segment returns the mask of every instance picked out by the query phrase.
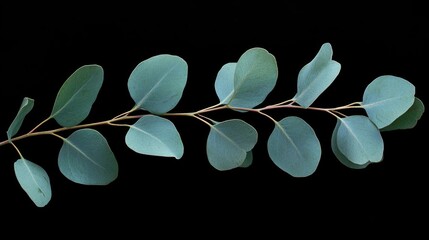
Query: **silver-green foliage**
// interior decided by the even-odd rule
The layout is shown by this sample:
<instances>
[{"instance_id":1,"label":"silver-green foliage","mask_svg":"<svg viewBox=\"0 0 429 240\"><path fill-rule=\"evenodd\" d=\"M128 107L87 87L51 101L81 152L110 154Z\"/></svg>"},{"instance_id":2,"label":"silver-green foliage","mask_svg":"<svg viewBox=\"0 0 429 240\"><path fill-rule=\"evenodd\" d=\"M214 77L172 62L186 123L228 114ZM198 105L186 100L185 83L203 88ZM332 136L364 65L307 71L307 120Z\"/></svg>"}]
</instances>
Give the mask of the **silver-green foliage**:
<instances>
[{"instance_id":1,"label":"silver-green foliage","mask_svg":"<svg viewBox=\"0 0 429 240\"><path fill-rule=\"evenodd\" d=\"M175 126L170 120L154 115L147 115L140 118L136 123L131 126L126 135L125 140L128 147L138 153L142 154L167 157L174 157L179 160L183 155L184 151L184 147L180 135Z\"/></svg>"},{"instance_id":2,"label":"silver-green foliage","mask_svg":"<svg viewBox=\"0 0 429 240\"><path fill-rule=\"evenodd\" d=\"M275 122L275 127L268 140L268 152L270 157L279 168L293 176L298 177L305 177L310 175L317 169L321 155L321 145L314 131L309 124L308 124L301 118L294 116L283 118L280 122Z\"/></svg>"},{"instance_id":3,"label":"silver-green foliage","mask_svg":"<svg viewBox=\"0 0 429 240\"><path fill-rule=\"evenodd\" d=\"M217 123L211 126L207 141L207 156L210 163L213 167L219 170L228 170L233 169L242 165L247 161L251 161L251 151L256 144L258 139L258 134L254 127L242 120L238 119L232 119Z\"/></svg>"},{"instance_id":4,"label":"silver-green foliage","mask_svg":"<svg viewBox=\"0 0 429 240\"><path fill-rule=\"evenodd\" d=\"M51 199L52 194L51 190L50 181L49 177L44 169L38 165L28 160L24 159L18 159L14 164L14 171L17 179L20 185L37 207L43 207L48 204Z\"/></svg>"},{"instance_id":5,"label":"silver-green foliage","mask_svg":"<svg viewBox=\"0 0 429 240\"><path fill-rule=\"evenodd\" d=\"M324 92L335 79L340 72L341 66L338 62L332 60L333 52L332 47L330 43L324 43L321 47L319 51L313 59L301 69L298 75L298 81L297 92L293 99L299 104L307 108L315 101L322 92Z\"/></svg>"},{"instance_id":6,"label":"silver-green foliage","mask_svg":"<svg viewBox=\"0 0 429 240\"><path fill-rule=\"evenodd\" d=\"M68 179L76 183L88 185L107 185L118 177L118 163L112 150L102 133L92 128L102 124L129 128L124 139L125 145L138 154L181 159L184 153L184 145L178 129L168 118L174 116L191 116L207 124L209 128L206 144L206 153L208 161L215 169L222 171L250 167L254 160L255 146L259 140L257 130L250 124L240 119L212 120L203 114L209 111L229 109L243 113L253 112L266 117L275 124L267 142L268 156L278 168L294 177L307 177L315 172L319 164L322 153L321 145L314 129L302 118L295 116L289 116L277 121L265 112L272 109L288 108L315 109L324 111L337 118L330 142L333 153L341 163L352 169L362 169L373 163L380 162L383 158L384 147L381 132L402 129L409 129L415 126L425 110L423 102L415 96L415 86L410 82L397 76L385 75L376 78L368 85L363 94L363 101L336 108L326 109L311 106L316 100L331 84L340 72L341 65L332 59L333 53L332 46L328 43L324 43L313 59L303 66L298 74L296 94L290 100L260 108L254 108L262 104L275 87L278 76L277 61L273 54L262 48L256 47L245 51L237 60L227 63L221 67L215 79L214 87L219 101L216 105L192 113L169 113L180 101L187 81L188 66L185 60L176 55L162 54L147 59L139 63L131 73L128 80L128 91L135 104L130 110L107 121L78 125L86 119L90 112L103 83L103 68L94 64L81 66L65 81L58 93L51 113L46 120L53 119L62 127L51 131L35 131L43 122L27 133L14 138L19 131L24 119L34 106L34 99L24 98L17 114L7 131L7 140L0 144L12 143L21 157L14 164L15 175L20 185L37 207L44 207L51 200L51 187L48 175L42 167L24 158L15 144L17 140L32 136L43 135L52 135L64 141L58 155L58 166L61 173ZM348 116L340 112L351 106L362 109L366 114ZM74 130L68 137L60 137L59 131ZM133 124L120 124L116 122L134 120Z\"/></svg>"},{"instance_id":7,"label":"silver-green foliage","mask_svg":"<svg viewBox=\"0 0 429 240\"><path fill-rule=\"evenodd\" d=\"M131 96L135 102L137 107L148 111L155 114L160 114L168 112L177 105L182 95L187 80L188 68L187 63L181 58L177 56L166 54L162 54L150 58L139 63L132 72L128 81L128 89Z\"/></svg>"},{"instance_id":8,"label":"silver-green foliage","mask_svg":"<svg viewBox=\"0 0 429 240\"><path fill-rule=\"evenodd\" d=\"M34 105L34 100L30 98L26 97L25 97L22 102L19 110L15 118L11 124L7 131L7 136L9 140L17 133L21 126L23 122L25 117L32 109Z\"/></svg>"},{"instance_id":9,"label":"silver-green foliage","mask_svg":"<svg viewBox=\"0 0 429 240\"><path fill-rule=\"evenodd\" d=\"M76 125L82 122L87 117L91 110L92 106L96 99L102 85L104 72L101 66L93 64L91 65L85 65L76 70L64 83L60 89L54 104L50 117L55 119L61 126L67 127Z\"/></svg>"},{"instance_id":10,"label":"silver-green foliage","mask_svg":"<svg viewBox=\"0 0 429 240\"><path fill-rule=\"evenodd\" d=\"M66 140L65 138L59 153L58 160L58 165L62 174L72 181L78 183L88 185L107 185L118 177L118 164L114 155L107 141L101 133L93 129L86 128L77 130L70 135Z\"/></svg>"}]
</instances>

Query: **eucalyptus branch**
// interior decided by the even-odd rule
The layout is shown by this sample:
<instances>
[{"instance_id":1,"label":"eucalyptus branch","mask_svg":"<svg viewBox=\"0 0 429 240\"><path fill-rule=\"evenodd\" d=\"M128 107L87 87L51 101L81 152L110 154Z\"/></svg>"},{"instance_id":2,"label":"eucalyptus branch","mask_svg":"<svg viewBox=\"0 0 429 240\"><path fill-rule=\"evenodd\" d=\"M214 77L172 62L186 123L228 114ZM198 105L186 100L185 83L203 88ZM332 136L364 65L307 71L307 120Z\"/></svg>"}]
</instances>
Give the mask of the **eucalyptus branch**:
<instances>
[{"instance_id":1,"label":"eucalyptus branch","mask_svg":"<svg viewBox=\"0 0 429 240\"><path fill-rule=\"evenodd\" d=\"M59 90L50 115L27 133L17 135L26 116L34 107L34 99L24 98L16 116L7 130L7 139L0 142L0 146L11 144L20 156L14 163L15 175L22 188L38 208L49 204L52 194L48 173L39 165L24 158L15 142L23 139L44 135L51 135L63 140L58 156L58 168L64 176L75 183L87 185L107 185L118 177L118 163L106 139L96 128L102 125L128 128L125 138L126 147L139 154L180 159L184 153L184 145L179 131L168 117L179 116L194 118L210 127L206 142L207 161L216 169L222 171L248 167L252 164L254 147L260 139L256 128L242 119L230 119L216 121L208 117L208 113L225 110L260 114L273 122L274 127L266 143L270 161L292 177L307 177L315 172L321 158L321 146L315 130L300 116L288 116L276 121L270 114L270 110L296 109L326 112L337 120L331 139L331 149L339 161L347 167L359 170L382 160L384 148L382 131L414 128L424 111L424 104L415 94L415 88L412 83L400 77L389 75L378 76L367 86L360 101L337 107L324 108L313 106L314 101L329 87L339 74L342 65L332 59L333 51L330 43L324 43L313 59L303 66L298 75L296 94L287 100L260 107L277 83L278 73L276 58L265 49L256 47L246 51L234 62L227 63L221 67L215 79L214 86L219 102L213 105L193 112L177 113L171 112L180 101L187 81L188 66L185 60L175 55L163 54L151 57L139 63L131 73L127 82L130 95L135 104L131 109L108 120L89 123L82 123L88 116L102 86L104 75L103 67L95 64L82 66L72 73ZM39 130L48 120L55 120L60 127L50 130ZM363 114L347 115L343 112L349 109L362 109ZM65 131L73 131L67 137L58 134Z\"/></svg>"}]
</instances>

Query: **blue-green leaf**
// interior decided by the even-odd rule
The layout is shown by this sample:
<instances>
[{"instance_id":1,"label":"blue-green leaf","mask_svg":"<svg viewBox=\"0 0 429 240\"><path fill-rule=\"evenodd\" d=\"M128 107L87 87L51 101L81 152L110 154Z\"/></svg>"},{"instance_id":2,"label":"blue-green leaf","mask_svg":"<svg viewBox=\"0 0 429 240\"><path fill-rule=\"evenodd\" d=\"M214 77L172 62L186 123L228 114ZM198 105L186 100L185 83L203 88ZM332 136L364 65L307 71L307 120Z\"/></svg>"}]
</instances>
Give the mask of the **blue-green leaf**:
<instances>
[{"instance_id":1,"label":"blue-green leaf","mask_svg":"<svg viewBox=\"0 0 429 240\"><path fill-rule=\"evenodd\" d=\"M309 124L306 123L302 118L291 116L283 119L279 122L275 122L275 127L268 140L268 152L271 159L280 169L295 177L305 177L314 173L319 163L321 156L321 148L320 143L314 131Z\"/></svg>"},{"instance_id":2,"label":"blue-green leaf","mask_svg":"<svg viewBox=\"0 0 429 240\"><path fill-rule=\"evenodd\" d=\"M379 162L383 159L384 143L380 131L368 117L360 115L354 115L340 119L340 124L337 131L336 138L338 150L348 159L353 163L359 165L363 165L369 162Z\"/></svg>"},{"instance_id":3,"label":"blue-green leaf","mask_svg":"<svg viewBox=\"0 0 429 240\"><path fill-rule=\"evenodd\" d=\"M181 58L174 55L162 54L150 58L139 63L132 72L128 80L128 90L137 107L148 111L155 114L162 114L168 112L176 106L181 98L187 81L188 67L187 63Z\"/></svg>"},{"instance_id":4,"label":"blue-green leaf","mask_svg":"<svg viewBox=\"0 0 429 240\"><path fill-rule=\"evenodd\" d=\"M95 130L86 128L75 131L66 139L65 138L59 153L58 161L59 169L63 175L73 182L88 185L107 185L116 179L118 175L118 164L114 155L107 141L102 134Z\"/></svg>"},{"instance_id":5,"label":"blue-green leaf","mask_svg":"<svg viewBox=\"0 0 429 240\"><path fill-rule=\"evenodd\" d=\"M234 80L234 90L232 96L227 98L231 101L227 104L233 107L252 108L263 102L268 95L273 89L276 83L278 75L277 63L275 57L265 49L261 48L251 48L241 55L235 67Z\"/></svg>"},{"instance_id":6,"label":"blue-green leaf","mask_svg":"<svg viewBox=\"0 0 429 240\"><path fill-rule=\"evenodd\" d=\"M103 82L104 72L101 66L93 64L91 65L85 65L79 68L64 82L57 95L50 117L55 119L61 126L67 127L76 125L80 123L88 116L100 90Z\"/></svg>"},{"instance_id":7,"label":"blue-green leaf","mask_svg":"<svg viewBox=\"0 0 429 240\"><path fill-rule=\"evenodd\" d=\"M331 148L334 154L341 163L346 166L353 169L362 169L368 166L371 162L367 162L363 164L358 164L354 163L347 158L338 148L337 144L337 135L338 129L341 123L340 119L339 121L338 119L332 135L331 140Z\"/></svg>"},{"instance_id":8,"label":"blue-green leaf","mask_svg":"<svg viewBox=\"0 0 429 240\"><path fill-rule=\"evenodd\" d=\"M252 151L249 151L249 153L248 151L245 159L241 165L238 167L246 168L250 166L253 162L253 155Z\"/></svg>"},{"instance_id":9,"label":"blue-green leaf","mask_svg":"<svg viewBox=\"0 0 429 240\"><path fill-rule=\"evenodd\" d=\"M183 155L184 151L184 147L180 135L175 126L170 120L154 115L145 115L139 119L136 123L132 125L126 135L125 141L128 147L138 153L148 155L168 157L174 157L179 160Z\"/></svg>"},{"instance_id":10,"label":"blue-green leaf","mask_svg":"<svg viewBox=\"0 0 429 240\"><path fill-rule=\"evenodd\" d=\"M247 157L251 157L248 153L256 144L258 137L258 133L254 127L240 119L232 119L217 123L211 126L207 141L206 149L209 162L212 166L218 170L230 170L242 166L245 162Z\"/></svg>"},{"instance_id":11,"label":"blue-green leaf","mask_svg":"<svg viewBox=\"0 0 429 240\"><path fill-rule=\"evenodd\" d=\"M416 126L416 125L418 121L422 116L425 110L424 104L423 103L420 99L416 97L413 104L408 110L389 125L379 130L384 131L388 131L402 129L410 129Z\"/></svg>"},{"instance_id":12,"label":"blue-green leaf","mask_svg":"<svg viewBox=\"0 0 429 240\"><path fill-rule=\"evenodd\" d=\"M34 100L30 98L26 97L25 97L22 102L19 110L17 114L7 131L7 136L9 140L18 132L22 124L24 119L26 116L32 109L34 105Z\"/></svg>"},{"instance_id":13,"label":"blue-green leaf","mask_svg":"<svg viewBox=\"0 0 429 240\"><path fill-rule=\"evenodd\" d=\"M37 207L43 207L47 205L51 199L52 194L51 189L50 180L48 175L44 169L38 165L28 160L24 159L18 159L14 164L14 169L15 175L20 185Z\"/></svg>"},{"instance_id":14,"label":"blue-green leaf","mask_svg":"<svg viewBox=\"0 0 429 240\"><path fill-rule=\"evenodd\" d=\"M215 90L221 104L225 104L229 103L234 92L234 79L235 69L237 64L235 63L227 63L220 69L217 75L215 82Z\"/></svg>"},{"instance_id":15,"label":"blue-green leaf","mask_svg":"<svg viewBox=\"0 0 429 240\"><path fill-rule=\"evenodd\" d=\"M330 43L324 43L321 47L319 51L313 59L301 69L298 75L298 83L297 92L293 99L299 104L304 107L308 107L328 88L338 75L342 66L337 62L332 59L333 52L332 47Z\"/></svg>"},{"instance_id":16,"label":"blue-green leaf","mask_svg":"<svg viewBox=\"0 0 429 240\"><path fill-rule=\"evenodd\" d=\"M415 86L408 81L402 78L390 75L383 75L373 80L366 88L364 92L362 106L368 114L368 116L375 124L379 129L383 128L391 124L395 120L402 115L413 105L415 98Z\"/></svg>"}]
</instances>

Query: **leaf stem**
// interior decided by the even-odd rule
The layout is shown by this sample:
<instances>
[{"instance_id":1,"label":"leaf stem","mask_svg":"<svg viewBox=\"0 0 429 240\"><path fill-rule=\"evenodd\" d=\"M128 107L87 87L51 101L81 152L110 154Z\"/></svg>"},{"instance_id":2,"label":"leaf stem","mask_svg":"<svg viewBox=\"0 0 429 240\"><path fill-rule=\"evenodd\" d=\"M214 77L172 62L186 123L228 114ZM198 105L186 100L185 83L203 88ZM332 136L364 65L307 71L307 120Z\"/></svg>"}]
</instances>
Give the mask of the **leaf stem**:
<instances>
[{"instance_id":1,"label":"leaf stem","mask_svg":"<svg viewBox=\"0 0 429 240\"><path fill-rule=\"evenodd\" d=\"M20 159L24 159L24 158L17 146L11 141L10 142L10 143L14 148L17 152L20 157Z\"/></svg>"},{"instance_id":2,"label":"leaf stem","mask_svg":"<svg viewBox=\"0 0 429 240\"><path fill-rule=\"evenodd\" d=\"M208 121L201 117L197 115L194 115L192 116L199 120L211 127L212 127L212 124L208 122Z\"/></svg>"},{"instance_id":3,"label":"leaf stem","mask_svg":"<svg viewBox=\"0 0 429 240\"><path fill-rule=\"evenodd\" d=\"M50 115L49 117L44 120L41 122L31 130L27 133L30 134L37 130L37 129L52 118Z\"/></svg>"}]
</instances>

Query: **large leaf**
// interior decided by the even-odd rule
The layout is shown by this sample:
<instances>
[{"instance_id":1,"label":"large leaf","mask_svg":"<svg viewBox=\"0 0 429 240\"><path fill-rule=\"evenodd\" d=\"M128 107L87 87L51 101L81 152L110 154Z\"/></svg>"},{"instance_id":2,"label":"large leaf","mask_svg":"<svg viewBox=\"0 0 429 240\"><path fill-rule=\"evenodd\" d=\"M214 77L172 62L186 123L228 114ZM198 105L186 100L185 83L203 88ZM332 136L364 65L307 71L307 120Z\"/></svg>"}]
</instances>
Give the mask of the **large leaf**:
<instances>
[{"instance_id":1,"label":"large leaf","mask_svg":"<svg viewBox=\"0 0 429 240\"><path fill-rule=\"evenodd\" d=\"M102 134L95 130L86 128L75 131L66 139L64 141L59 153L58 162L59 168L62 174L70 180L77 183L88 185L107 185L116 179L118 175L118 164L114 155L107 141Z\"/></svg>"},{"instance_id":2,"label":"large leaf","mask_svg":"<svg viewBox=\"0 0 429 240\"><path fill-rule=\"evenodd\" d=\"M131 126L126 135L125 141L128 147L138 153L142 154L167 157L174 157L179 160L183 155L184 151L184 147L180 135L175 126L170 120L154 115L145 115L139 119L136 123Z\"/></svg>"},{"instance_id":3,"label":"large leaf","mask_svg":"<svg viewBox=\"0 0 429 240\"><path fill-rule=\"evenodd\" d=\"M7 131L7 136L9 140L18 132L26 116L32 109L34 105L34 100L30 98L26 97L25 97L22 102L19 110L17 114Z\"/></svg>"},{"instance_id":4,"label":"large leaf","mask_svg":"<svg viewBox=\"0 0 429 240\"><path fill-rule=\"evenodd\" d=\"M384 131L388 131L402 129L410 129L416 126L416 125L418 121L422 116L425 110L424 104L423 103L420 99L416 97L413 104L408 110L389 125L379 130Z\"/></svg>"},{"instance_id":5,"label":"large leaf","mask_svg":"<svg viewBox=\"0 0 429 240\"><path fill-rule=\"evenodd\" d=\"M368 115L368 116L375 124L379 129L383 128L391 124L395 120L402 115L413 105L415 98L415 86L408 81L402 78L390 75L383 75L373 80L366 88L363 95L362 107L364 108Z\"/></svg>"},{"instance_id":6,"label":"large leaf","mask_svg":"<svg viewBox=\"0 0 429 240\"><path fill-rule=\"evenodd\" d=\"M334 154L341 163L346 166L353 169L362 169L368 166L371 162L367 162L364 164L358 164L354 163L351 161L339 150L337 145L338 143L337 139L338 129L341 123L341 122L338 118L336 125L332 134L331 141L331 148Z\"/></svg>"},{"instance_id":7,"label":"large leaf","mask_svg":"<svg viewBox=\"0 0 429 240\"><path fill-rule=\"evenodd\" d=\"M132 72L128 80L128 90L137 107L148 111L155 114L162 114L167 112L174 108L178 103L182 96L187 79L188 69L187 63L181 58L174 55L162 54L150 58L139 63Z\"/></svg>"},{"instance_id":8,"label":"large leaf","mask_svg":"<svg viewBox=\"0 0 429 240\"><path fill-rule=\"evenodd\" d=\"M298 83L297 92L293 99L299 104L304 107L308 107L328 88L338 75L342 66L337 62L332 59L333 52L332 47L330 43L324 43L321 47L319 51L313 59L301 69L298 75Z\"/></svg>"},{"instance_id":9,"label":"large leaf","mask_svg":"<svg viewBox=\"0 0 429 240\"><path fill-rule=\"evenodd\" d=\"M67 127L76 125L80 123L88 116L100 90L103 82L104 72L101 66L93 64L91 65L85 65L79 68L64 82L57 95L50 117L54 118L61 126Z\"/></svg>"},{"instance_id":10,"label":"large leaf","mask_svg":"<svg viewBox=\"0 0 429 240\"><path fill-rule=\"evenodd\" d=\"M230 102L232 95L233 97L234 89L234 76L237 63L228 63L224 65L223 65L221 69L219 71L216 78L215 83L215 90L221 104L226 104Z\"/></svg>"},{"instance_id":11,"label":"large leaf","mask_svg":"<svg viewBox=\"0 0 429 240\"><path fill-rule=\"evenodd\" d=\"M340 119L340 124L337 131L336 138L338 149L343 155L353 163L359 165L363 165L369 162L380 162L383 157L384 145L382 137L379 130L368 117L360 115L354 115Z\"/></svg>"},{"instance_id":12,"label":"large leaf","mask_svg":"<svg viewBox=\"0 0 429 240\"><path fill-rule=\"evenodd\" d=\"M51 189L50 180L48 175L44 169L38 165L28 160L24 159L18 159L14 164L14 169L15 175L20 185L37 207L44 207L50 202L52 194Z\"/></svg>"},{"instance_id":13,"label":"large leaf","mask_svg":"<svg viewBox=\"0 0 429 240\"><path fill-rule=\"evenodd\" d=\"M228 104L233 107L252 108L263 102L268 95L273 89L276 83L278 75L277 63L275 57L266 50L262 48L251 48L241 55L235 67L234 80L234 90L231 97L227 97L230 100Z\"/></svg>"},{"instance_id":14,"label":"large leaf","mask_svg":"<svg viewBox=\"0 0 429 240\"><path fill-rule=\"evenodd\" d=\"M248 164L244 161L251 161L252 156L250 152L257 142L258 134L254 127L240 119L232 119L217 123L211 126L207 141L206 149L209 162L212 166L218 170L228 170Z\"/></svg>"},{"instance_id":15,"label":"large leaf","mask_svg":"<svg viewBox=\"0 0 429 240\"><path fill-rule=\"evenodd\" d=\"M321 148L320 143L314 131L309 124L306 123L302 118L291 116L283 119L279 122L275 122L275 128L269 137L267 146L269 155L273 162L282 170L295 177L305 177L314 173L319 163L321 156Z\"/></svg>"}]
</instances>

